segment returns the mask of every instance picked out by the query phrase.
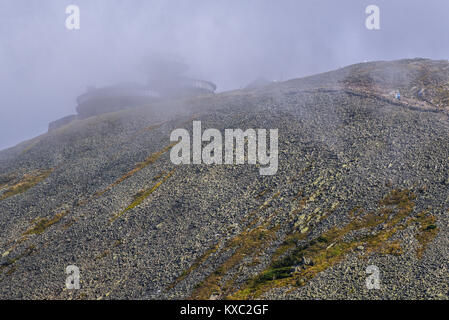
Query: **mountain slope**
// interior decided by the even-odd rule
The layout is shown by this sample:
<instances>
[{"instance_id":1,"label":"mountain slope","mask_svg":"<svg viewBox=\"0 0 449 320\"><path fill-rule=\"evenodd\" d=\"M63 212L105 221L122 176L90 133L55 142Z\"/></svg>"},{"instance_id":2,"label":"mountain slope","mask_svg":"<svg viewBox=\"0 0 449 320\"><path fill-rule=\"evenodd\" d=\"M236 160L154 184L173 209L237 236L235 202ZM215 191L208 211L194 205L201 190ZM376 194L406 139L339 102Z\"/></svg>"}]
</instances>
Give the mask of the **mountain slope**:
<instances>
[{"instance_id":1,"label":"mountain slope","mask_svg":"<svg viewBox=\"0 0 449 320\"><path fill-rule=\"evenodd\" d=\"M0 297L42 299L169 298L448 298L449 240L448 236L449 154L447 106L449 94L449 62L413 59L390 62L365 63L314 76L256 88L188 99L162 102L140 108L105 114L75 122L0 153ZM192 130L192 120L200 120L204 129L250 128L279 129L279 168L275 176L260 176L257 165L173 165L170 160L170 133L177 128ZM79 267L81 274L81 290L65 290L65 267L73 264ZM376 265L381 271L381 289L366 289L366 267ZM401 101L394 97L395 91L401 92Z\"/></svg>"}]
</instances>

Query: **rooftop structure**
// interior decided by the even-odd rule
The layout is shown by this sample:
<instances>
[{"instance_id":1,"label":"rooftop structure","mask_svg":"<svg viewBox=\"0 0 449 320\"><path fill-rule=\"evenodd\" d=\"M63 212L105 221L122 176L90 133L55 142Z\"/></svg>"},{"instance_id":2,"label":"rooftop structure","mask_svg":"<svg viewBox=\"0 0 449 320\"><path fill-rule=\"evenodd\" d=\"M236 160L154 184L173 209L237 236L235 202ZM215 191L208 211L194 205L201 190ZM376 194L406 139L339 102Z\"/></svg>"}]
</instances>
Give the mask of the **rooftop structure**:
<instances>
[{"instance_id":1,"label":"rooftop structure","mask_svg":"<svg viewBox=\"0 0 449 320\"><path fill-rule=\"evenodd\" d=\"M147 61L142 65L141 69L147 76L147 84L129 83L121 83L114 85L100 88L92 87L88 87L86 92L77 97L77 115L68 116L50 123L49 127L49 131L54 130L77 119L82 119L101 114L144 105L165 99L175 98L208 94L213 94L216 89L216 84L204 80L189 78L183 75L188 68L185 64L162 59L152 59Z\"/></svg>"},{"instance_id":2,"label":"rooftop structure","mask_svg":"<svg viewBox=\"0 0 449 320\"><path fill-rule=\"evenodd\" d=\"M153 59L145 62L141 69L147 76L147 82L145 85L134 83L123 83L112 86L100 88L88 88L87 92L81 95L77 99L77 111L81 118L88 117L99 114L137 106L164 99L188 96L193 96L205 94L213 94L216 89L216 85L211 82L203 80L189 78L182 75L188 68L185 64L181 63L164 60L155 60Z\"/></svg>"}]
</instances>

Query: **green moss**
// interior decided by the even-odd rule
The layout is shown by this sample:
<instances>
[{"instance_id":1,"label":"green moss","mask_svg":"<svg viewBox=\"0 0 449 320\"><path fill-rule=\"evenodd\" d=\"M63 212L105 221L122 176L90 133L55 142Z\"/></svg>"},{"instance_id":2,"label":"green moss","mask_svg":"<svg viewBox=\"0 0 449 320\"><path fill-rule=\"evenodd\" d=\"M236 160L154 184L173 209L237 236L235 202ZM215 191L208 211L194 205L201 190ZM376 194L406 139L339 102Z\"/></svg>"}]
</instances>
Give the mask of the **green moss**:
<instances>
[{"instance_id":1,"label":"green moss","mask_svg":"<svg viewBox=\"0 0 449 320\"><path fill-rule=\"evenodd\" d=\"M273 256L274 258L270 265L259 275L248 281L246 285L230 296L230 298L243 299L249 299L258 298L261 294L274 287L293 286L303 285L319 273L341 261L344 257L358 247L363 246L366 253L391 254L397 255L403 253L399 242L390 242L389 240L397 231L406 227L405 219L413 213L415 195L408 190L393 190L381 201L379 210L371 213L365 213L359 208L351 210L349 214L351 221L343 227L334 227L323 233L318 237L300 246L295 245L297 234L289 235ZM354 236L352 240L344 240L347 234L364 229L368 229L368 235ZM290 271L300 264L298 272ZM311 262L306 265L302 263L305 258ZM381 223L385 228L376 229Z\"/></svg>"},{"instance_id":2,"label":"green moss","mask_svg":"<svg viewBox=\"0 0 449 320\"><path fill-rule=\"evenodd\" d=\"M225 296L234 290L234 282L237 276L236 275L223 284L222 281L224 276L231 270L240 264L243 258L251 256L256 256L265 245L267 243L274 240L278 227L274 227L270 229L266 229L267 225L262 225L253 229L247 229L227 243L224 250L233 250L233 254L202 282L196 287L192 293L191 297L195 299L208 299L213 294L220 294Z\"/></svg>"},{"instance_id":3,"label":"green moss","mask_svg":"<svg viewBox=\"0 0 449 320\"><path fill-rule=\"evenodd\" d=\"M275 268L267 270L260 275L255 279L253 284L256 286L265 282L269 281L291 277L291 267L281 267L279 268Z\"/></svg>"}]
</instances>

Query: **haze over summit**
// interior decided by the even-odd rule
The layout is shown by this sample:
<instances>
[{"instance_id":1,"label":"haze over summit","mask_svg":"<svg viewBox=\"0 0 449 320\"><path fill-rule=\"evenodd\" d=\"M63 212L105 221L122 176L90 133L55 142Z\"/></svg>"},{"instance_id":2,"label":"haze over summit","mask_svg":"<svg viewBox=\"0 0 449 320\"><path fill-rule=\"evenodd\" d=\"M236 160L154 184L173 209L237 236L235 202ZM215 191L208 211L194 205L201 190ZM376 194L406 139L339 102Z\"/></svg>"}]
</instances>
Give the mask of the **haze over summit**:
<instances>
[{"instance_id":1,"label":"haze over summit","mask_svg":"<svg viewBox=\"0 0 449 320\"><path fill-rule=\"evenodd\" d=\"M441 1L377 1L373 2L359 1L316 1L308 4L297 1L193 1L56 1L31 2L22 0L3 0L0 5L0 150L45 132L49 122L75 112L76 97L83 93L88 85L105 86L119 82L143 80L144 75L140 72L138 62L151 52L167 53L179 57L189 65L188 76L213 81L220 91L242 88L257 78L285 80L326 71L354 63L365 61L421 57L436 59L448 59L449 45L443 36L449 29L447 15L449 4ZM70 31L65 28L65 7L70 4L79 5L81 12L81 30ZM365 6L375 4L380 7L381 29L373 32L365 28Z\"/></svg>"}]
</instances>

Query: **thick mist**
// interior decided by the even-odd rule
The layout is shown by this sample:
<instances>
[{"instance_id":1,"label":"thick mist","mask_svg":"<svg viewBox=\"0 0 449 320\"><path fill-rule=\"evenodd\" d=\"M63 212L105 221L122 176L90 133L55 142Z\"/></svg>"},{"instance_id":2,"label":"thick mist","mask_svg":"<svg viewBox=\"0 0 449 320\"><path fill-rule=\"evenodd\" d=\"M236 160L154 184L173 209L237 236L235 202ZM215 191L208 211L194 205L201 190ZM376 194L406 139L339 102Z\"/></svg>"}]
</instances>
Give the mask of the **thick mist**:
<instances>
[{"instance_id":1,"label":"thick mist","mask_svg":"<svg viewBox=\"0 0 449 320\"><path fill-rule=\"evenodd\" d=\"M413 1L409 0L385 1L304 1L240 0L236 1L200 0L189 1L109 0L45 0L39 1L17 0L0 0L0 150L45 132L50 121L75 112L76 98L90 85L103 86L128 81L145 82L144 74L140 71L142 63L150 54L164 55L181 60L190 66L187 75L216 83L219 91L237 89L260 77L272 80L285 80L321 72L364 61L422 57L436 59L449 59L449 43L446 36L449 30L449 1ZM81 11L80 30L69 30L65 27L66 7L71 4L78 5ZM380 7L380 30L368 30L365 26L365 9L370 3Z\"/></svg>"}]
</instances>

